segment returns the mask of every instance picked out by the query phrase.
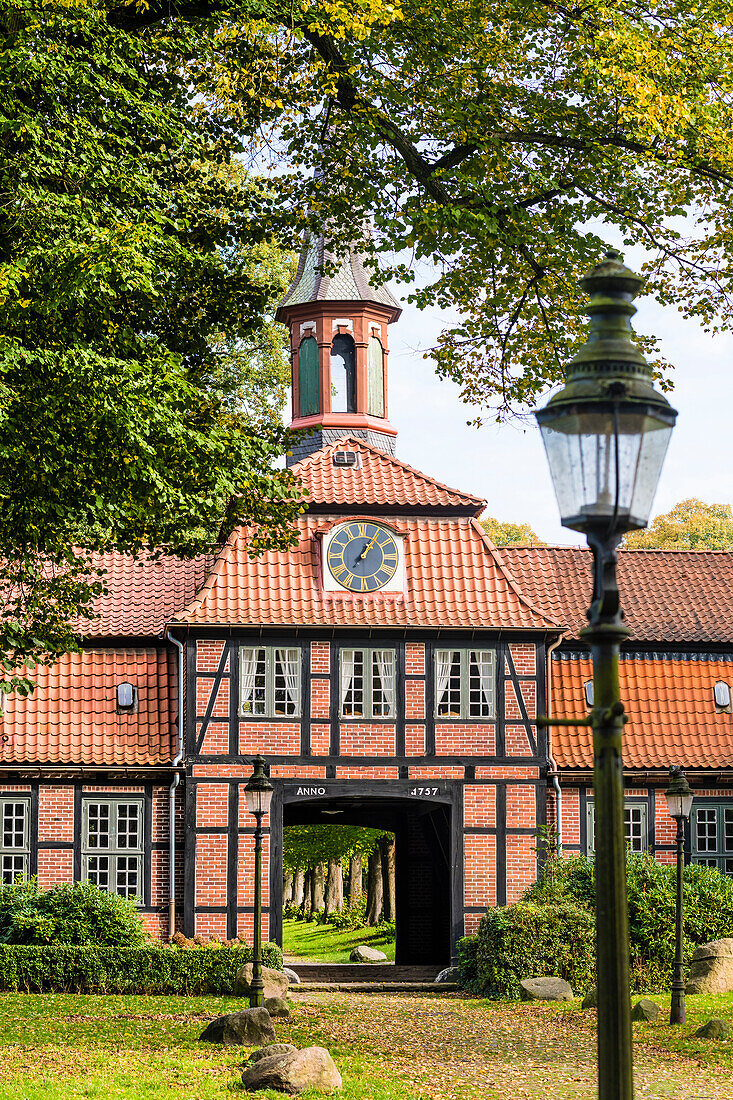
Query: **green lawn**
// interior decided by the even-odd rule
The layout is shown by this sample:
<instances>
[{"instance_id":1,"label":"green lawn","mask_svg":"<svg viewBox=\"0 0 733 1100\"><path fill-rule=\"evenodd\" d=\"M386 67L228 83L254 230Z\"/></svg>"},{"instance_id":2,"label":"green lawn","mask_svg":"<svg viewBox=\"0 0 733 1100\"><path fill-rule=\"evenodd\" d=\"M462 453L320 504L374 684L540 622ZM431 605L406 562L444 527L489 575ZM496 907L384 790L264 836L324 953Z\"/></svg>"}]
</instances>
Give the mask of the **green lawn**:
<instances>
[{"instance_id":1,"label":"green lawn","mask_svg":"<svg viewBox=\"0 0 733 1100\"><path fill-rule=\"evenodd\" d=\"M343 1100L592 1100L595 1095L595 1012L580 1012L578 1001L560 1005L487 1001L450 994L419 995L295 993L290 1021L275 1021L278 1039L302 1046L316 1044L329 1048L344 1078ZM240 998L214 998L0 994L0 1099L11 1100L206 1100L244 1094L238 1084L249 1051L241 1048L219 1048L196 1040L212 1016L247 1006ZM674 1029L664 1022L634 1024L636 1100L728 1100L733 1093L733 1041L718 1043L694 1038L694 1030L713 1014L733 1021L733 996L688 998L688 1023ZM256 1095L273 1100L280 1095L269 1092ZM659 999L668 1012L668 999Z\"/></svg>"},{"instance_id":2,"label":"green lawn","mask_svg":"<svg viewBox=\"0 0 733 1100\"><path fill-rule=\"evenodd\" d=\"M338 963L348 963L351 951L358 945L365 944L384 953L390 961L394 961L395 953L395 943L390 941L383 930L366 928L339 931L327 924L308 923L303 921L283 920L283 954L288 957Z\"/></svg>"}]
</instances>

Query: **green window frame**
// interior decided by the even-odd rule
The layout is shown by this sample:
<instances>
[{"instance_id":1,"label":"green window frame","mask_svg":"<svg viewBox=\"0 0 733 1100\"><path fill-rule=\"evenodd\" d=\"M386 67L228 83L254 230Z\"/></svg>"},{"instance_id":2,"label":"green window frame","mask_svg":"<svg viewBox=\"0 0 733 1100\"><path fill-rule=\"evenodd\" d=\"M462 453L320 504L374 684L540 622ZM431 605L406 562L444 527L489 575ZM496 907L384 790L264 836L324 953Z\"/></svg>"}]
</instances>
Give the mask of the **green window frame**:
<instances>
[{"instance_id":1,"label":"green window frame","mask_svg":"<svg viewBox=\"0 0 733 1100\"><path fill-rule=\"evenodd\" d=\"M691 818L691 862L714 868L727 875L733 875L733 800L723 801L694 800Z\"/></svg>"},{"instance_id":2,"label":"green window frame","mask_svg":"<svg viewBox=\"0 0 733 1100\"><path fill-rule=\"evenodd\" d=\"M97 885L101 890L134 900L140 906L143 902L144 806L144 798L85 796L82 803L82 879Z\"/></svg>"},{"instance_id":3,"label":"green window frame","mask_svg":"<svg viewBox=\"0 0 733 1100\"><path fill-rule=\"evenodd\" d=\"M29 873L30 851L30 799L17 795L2 795L0 799L0 878L3 885L9 885L20 879L28 878Z\"/></svg>"},{"instance_id":4,"label":"green window frame","mask_svg":"<svg viewBox=\"0 0 733 1100\"><path fill-rule=\"evenodd\" d=\"M648 850L649 845L648 826L648 804L646 800L638 799L626 799L624 803L624 819L626 844L631 852L640 853ZM594 800L589 799L586 804L586 855L593 856L595 849L594 843L595 833L595 807Z\"/></svg>"},{"instance_id":5,"label":"green window frame","mask_svg":"<svg viewBox=\"0 0 733 1100\"><path fill-rule=\"evenodd\" d=\"M380 340L376 336L371 336L368 343L367 354L367 379L368 401L368 413L381 418L385 417L384 386L384 351Z\"/></svg>"},{"instance_id":6,"label":"green window frame","mask_svg":"<svg viewBox=\"0 0 733 1100\"><path fill-rule=\"evenodd\" d=\"M396 713L396 651L392 648L355 647L341 649L339 658L340 672L340 716L344 719L379 720L394 720Z\"/></svg>"},{"instance_id":7,"label":"green window frame","mask_svg":"<svg viewBox=\"0 0 733 1100\"><path fill-rule=\"evenodd\" d=\"M465 647L437 648L434 661L435 691L434 715L437 719L457 721L493 721L496 715L496 650L489 648Z\"/></svg>"},{"instance_id":8,"label":"green window frame","mask_svg":"<svg viewBox=\"0 0 733 1100\"><path fill-rule=\"evenodd\" d=\"M307 336L301 341L298 352L299 408L300 416L317 415L320 411L319 360L317 340L312 336Z\"/></svg>"},{"instance_id":9,"label":"green window frame","mask_svg":"<svg viewBox=\"0 0 733 1100\"><path fill-rule=\"evenodd\" d=\"M283 646L240 646L240 717L298 718L301 714L301 647Z\"/></svg>"}]
</instances>

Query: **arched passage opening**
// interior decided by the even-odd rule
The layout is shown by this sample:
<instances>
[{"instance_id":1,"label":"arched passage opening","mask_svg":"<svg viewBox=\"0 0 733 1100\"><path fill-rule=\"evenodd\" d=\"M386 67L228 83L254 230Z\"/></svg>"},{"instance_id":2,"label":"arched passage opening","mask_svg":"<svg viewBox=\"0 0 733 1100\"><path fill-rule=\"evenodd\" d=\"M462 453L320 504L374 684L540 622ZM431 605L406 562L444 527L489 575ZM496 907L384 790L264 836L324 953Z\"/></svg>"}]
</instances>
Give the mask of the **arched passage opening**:
<instances>
[{"instance_id":1,"label":"arched passage opening","mask_svg":"<svg viewBox=\"0 0 733 1100\"><path fill-rule=\"evenodd\" d=\"M435 965L438 970L447 965L455 953L455 941L463 933L456 917L461 912L462 870L457 833L459 815L458 794L443 783L442 788L416 787L400 783L405 790L393 793L388 789L399 784L343 782L314 783L287 781L278 793L271 811L273 838L271 874L272 936L282 943L282 921L276 916L282 913L282 830L290 825L333 824L355 825L393 833L395 838L395 891L396 925L395 964L400 965ZM410 795L409 790L437 792L433 795Z\"/></svg>"}]
</instances>

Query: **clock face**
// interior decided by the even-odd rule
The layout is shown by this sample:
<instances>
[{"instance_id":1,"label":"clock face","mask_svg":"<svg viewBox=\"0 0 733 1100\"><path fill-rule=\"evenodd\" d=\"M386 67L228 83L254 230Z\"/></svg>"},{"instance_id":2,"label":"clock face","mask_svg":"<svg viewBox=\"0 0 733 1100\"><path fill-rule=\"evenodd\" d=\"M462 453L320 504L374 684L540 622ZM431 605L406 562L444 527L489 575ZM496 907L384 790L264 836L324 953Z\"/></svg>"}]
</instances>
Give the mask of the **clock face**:
<instances>
[{"instance_id":1,"label":"clock face","mask_svg":"<svg viewBox=\"0 0 733 1100\"><path fill-rule=\"evenodd\" d=\"M339 585L353 592L372 592L383 588L395 574L399 558L397 543L389 531L375 523L353 520L341 527L329 542L327 553L327 563L330 572Z\"/></svg>"}]
</instances>

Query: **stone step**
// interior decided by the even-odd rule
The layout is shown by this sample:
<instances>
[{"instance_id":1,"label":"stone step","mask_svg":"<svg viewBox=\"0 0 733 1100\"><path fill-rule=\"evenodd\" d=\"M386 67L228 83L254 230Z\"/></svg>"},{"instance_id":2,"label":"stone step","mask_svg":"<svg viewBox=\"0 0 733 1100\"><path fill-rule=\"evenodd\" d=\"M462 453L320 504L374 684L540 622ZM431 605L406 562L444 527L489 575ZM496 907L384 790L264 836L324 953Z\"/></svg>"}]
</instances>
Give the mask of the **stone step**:
<instances>
[{"instance_id":1,"label":"stone step","mask_svg":"<svg viewBox=\"0 0 733 1100\"><path fill-rule=\"evenodd\" d=\"M325 982L310 981L290 986L289 995L296 995L300 993L338 991L364 993L372 992L379 993L425 993L442 994L456 991L460 987L455 983L415 982L369 982L365 981L355 982Z\"/></svg>"},{"instance_id":2,"label":"stone step","mask_svg":"<svg viewBox=\"0 0 733 1100\"><path fill-rule=\"evenodd\" d=\"M427 966L397 966L393 964L332 964L316 962L300 963L294 961L286 964L297 973L303 983L347 983L351 985L365 982L374 983L405 983L432 983L442 968L439 964Z\"/></svg>"}]
</instances>

